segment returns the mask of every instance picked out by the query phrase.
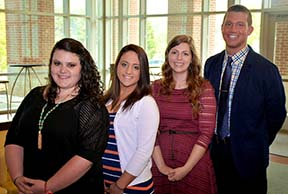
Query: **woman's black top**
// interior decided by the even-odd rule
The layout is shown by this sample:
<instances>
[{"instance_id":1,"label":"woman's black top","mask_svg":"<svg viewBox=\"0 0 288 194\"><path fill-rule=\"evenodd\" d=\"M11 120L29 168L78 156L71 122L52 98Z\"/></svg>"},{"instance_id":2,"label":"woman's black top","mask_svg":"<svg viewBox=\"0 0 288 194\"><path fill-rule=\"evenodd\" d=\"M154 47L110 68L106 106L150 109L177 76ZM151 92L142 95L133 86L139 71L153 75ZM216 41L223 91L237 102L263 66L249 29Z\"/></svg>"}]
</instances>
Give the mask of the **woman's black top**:
<instances>
[{"instance_id":1,"label":"woman's black top","mask_svg":"<svg viewBox=\"0 0 288 194\"><path fill-rule=\"evenodd\" d=\"M103 193L103 180L101 158L106 146L108 138L109 117L105 106L90 100L82 100L78 97L62 103L48 115L44 122L42 132L42 150L37 149L38 133L38 124L42 108L46 103L43 97L43 87L37 87L32 90L24 99L18 109L14 117L7 134L5 145L12 144L16 144L24 148L24 176L36 179L48 180L52 176L68 161L75 155L82 157L92 162L93 166L86 174L73 184L57 193L65 193L69 194L78 193ZM45 110L44 115L56 105L49 102Z\"/></svg>"}]
</instances>

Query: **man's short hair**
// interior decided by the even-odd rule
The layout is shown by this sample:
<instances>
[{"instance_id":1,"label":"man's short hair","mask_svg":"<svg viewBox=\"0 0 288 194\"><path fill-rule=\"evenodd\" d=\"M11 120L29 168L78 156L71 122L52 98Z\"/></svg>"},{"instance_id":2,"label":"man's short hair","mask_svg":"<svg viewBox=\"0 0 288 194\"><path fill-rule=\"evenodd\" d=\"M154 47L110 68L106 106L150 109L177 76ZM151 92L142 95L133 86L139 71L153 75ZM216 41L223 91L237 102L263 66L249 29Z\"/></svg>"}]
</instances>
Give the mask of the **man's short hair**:
<instances>
[{"instance_id":1,"label":"man's short hair","mask_svg":"<svg viewBox=\"0 0 288 194\"><path fill-rule=\"evenodd\" d=\"M248 26L251 26L252 24L252 16L250 10L246 8L246 7L242 5L237 4L235 5L230 6L225 14L223 21L224 22L226 18L228 12L242 12L247 14L248 16L247 20L248 24Z\"/></svg>"}]
</instances>

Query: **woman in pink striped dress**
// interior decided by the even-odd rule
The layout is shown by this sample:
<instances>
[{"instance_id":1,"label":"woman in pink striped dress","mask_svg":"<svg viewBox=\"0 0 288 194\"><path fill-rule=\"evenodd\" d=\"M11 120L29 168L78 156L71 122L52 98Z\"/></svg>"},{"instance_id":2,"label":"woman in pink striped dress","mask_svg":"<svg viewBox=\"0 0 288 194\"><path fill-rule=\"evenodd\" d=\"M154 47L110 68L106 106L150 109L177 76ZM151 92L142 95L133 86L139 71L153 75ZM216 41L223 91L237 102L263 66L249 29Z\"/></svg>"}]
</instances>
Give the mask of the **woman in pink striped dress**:
<instances>
[{"instance_id":1,"label":"woman in pink striped dress","mask_svg":"<svg viewBox=\"0 0 288 194\"><path fill-rule=\"evenodd\" d=\"M217 192L214 171L208 148L215 128L216 102L213 89L210 83L200 76L200 61L197 56L192 37L185 35L178 35L171 40L165 52L165 61L162 67L162 78L153 82L153 95L158 105L160 113L160 122L159 131L153 155L154 162L152 170L155 189L155 193L160 194L216 194Z\"/></svg>"}]
</instances>

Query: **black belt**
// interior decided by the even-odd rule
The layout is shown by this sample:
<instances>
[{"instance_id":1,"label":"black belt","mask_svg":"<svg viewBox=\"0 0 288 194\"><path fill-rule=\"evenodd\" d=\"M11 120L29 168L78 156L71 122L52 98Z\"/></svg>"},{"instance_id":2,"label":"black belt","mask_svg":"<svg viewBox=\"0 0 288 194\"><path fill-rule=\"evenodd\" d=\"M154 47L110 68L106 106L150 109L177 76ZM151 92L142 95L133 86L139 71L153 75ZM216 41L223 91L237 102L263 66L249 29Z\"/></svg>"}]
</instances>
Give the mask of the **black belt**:
<instances>
[{"instance_id":1,"label":"black belt","mask_svg":"<svg viewBox=\"0 0 288 194\"><path fill-rule=\"evenodd\" d=\"M175 134L197 134L200 132L194 131L182 131L176 130L178 131L174 130L159 130L161 134L162 133Z\"/></svg>"},{"instance_id":2,"label":"black belt","mask_svg":"<svg viewBox=\"0 0 288 194\"><path fill-rule=\"evenodd\" d=\"M170 129L168 130L159 130L160 134L163 133L168 133L169 135L173 135L172 137L171 146L171 160L175 160L174 148L174 134L197 134L200 132L194 131L183 131Z\"/></svg>"}]
</instances>

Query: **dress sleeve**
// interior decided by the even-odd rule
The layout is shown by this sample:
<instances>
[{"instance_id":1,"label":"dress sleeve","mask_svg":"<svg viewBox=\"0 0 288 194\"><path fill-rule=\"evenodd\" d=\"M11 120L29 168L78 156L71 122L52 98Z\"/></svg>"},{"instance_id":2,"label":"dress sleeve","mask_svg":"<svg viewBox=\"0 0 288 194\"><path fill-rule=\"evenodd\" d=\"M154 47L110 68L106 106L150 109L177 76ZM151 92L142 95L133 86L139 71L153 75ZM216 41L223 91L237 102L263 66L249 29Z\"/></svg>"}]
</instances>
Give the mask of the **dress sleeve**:
<instances>
[{"instance_id":1,"label":"dress sleeve","mask_svg":"<svg viewBox=\"0 0 288 194\"><path fill-rule=\"evenodd\" d=\"M200 99L201 109L199 115L199 129L200 133L199 137L197 141L197 144L207 148L210 143L215 129L216 121L216 101L213 88L209 82L205 82L207 83L204 83L204 87L202 95L201 94Z\"/></svg>"},{"instance_id":2,"label":"dress sleeve","mask_svg":"<svg viewBox=\"0 0 288 194\"><path fill-rule=\"evenodd\" d=\"M80 149L78 154L82 157L93 162L98 162L101 158L107 144L108 138L109 120L109 116L106 107L103 105L101 105L88 101L81 104L79 112L79 134L78 136L80 144L81 144Z\"/></svg>"}]
</instances>

